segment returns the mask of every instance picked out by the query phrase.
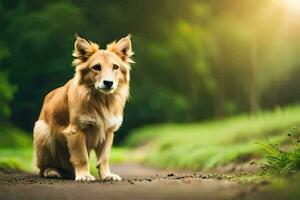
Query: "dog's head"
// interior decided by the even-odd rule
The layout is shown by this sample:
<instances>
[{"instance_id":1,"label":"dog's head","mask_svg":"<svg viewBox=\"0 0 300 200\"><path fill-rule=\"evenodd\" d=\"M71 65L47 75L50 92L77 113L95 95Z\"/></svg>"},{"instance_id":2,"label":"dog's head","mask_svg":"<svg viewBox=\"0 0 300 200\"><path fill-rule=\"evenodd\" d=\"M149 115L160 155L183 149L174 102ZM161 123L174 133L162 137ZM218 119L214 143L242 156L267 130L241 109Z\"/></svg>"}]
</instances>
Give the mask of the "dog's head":
<instances>
[{"instance_id":1,"label":"dog's head","mask_svg":"<svg viewBox=\"0 0 300 200\"><path fill-rule=\"evenodd\" d=\"M120 85L129 83L130 76L129 72L130 68L130 63L133 63L131 56L133 55L131 43L131 38L129 34L128 36L123 38L116 42L112 42L111 44L107 45L106 49L100 49L97 44L80 37L76 35L76 40L74 46L74 50L72 55L75 57L73 64L76 68L76 74L78 74L80 79L80 84L84 84L105 94L112 94Z\"/></svg>"}]
</instances>

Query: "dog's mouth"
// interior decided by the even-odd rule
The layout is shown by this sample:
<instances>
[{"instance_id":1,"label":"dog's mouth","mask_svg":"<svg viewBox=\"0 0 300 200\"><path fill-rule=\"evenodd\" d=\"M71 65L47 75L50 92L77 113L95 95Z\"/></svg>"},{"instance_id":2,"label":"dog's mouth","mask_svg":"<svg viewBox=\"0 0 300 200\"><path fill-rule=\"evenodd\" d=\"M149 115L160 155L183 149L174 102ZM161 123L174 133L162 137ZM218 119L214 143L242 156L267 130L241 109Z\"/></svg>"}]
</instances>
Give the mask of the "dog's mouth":
<instances>
[{"instance_id":1,"label":"dog's mouth","mask_svg":"<svg viewBox=\"0 0 300 200\"><path fill-rule=\"evenodd\" d=\"M98 88L99 91L105 94L112 94L114 90L114 88Z\"/></svg>"}]
</instances>

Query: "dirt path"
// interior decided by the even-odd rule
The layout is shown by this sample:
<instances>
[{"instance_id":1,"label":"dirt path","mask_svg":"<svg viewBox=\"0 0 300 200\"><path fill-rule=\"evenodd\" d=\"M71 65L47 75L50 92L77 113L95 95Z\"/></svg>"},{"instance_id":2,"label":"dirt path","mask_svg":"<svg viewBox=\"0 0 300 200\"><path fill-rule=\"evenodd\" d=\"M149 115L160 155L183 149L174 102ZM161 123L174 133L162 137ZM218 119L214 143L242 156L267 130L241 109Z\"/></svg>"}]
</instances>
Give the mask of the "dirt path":
<instances>
[{"instance_id":1,"label":"dirt path","mask_svg":"<svg viewBox=\"0 0 300 200\"><path fill-rule=\"evenodd\" d=\"M253 197L258 193L257 186L252 184L242 184L234 180L227 176L221 175L215 175L195 173L180 173L174 172L158 171L138 165L121 165L112 167L112 171L122 176L123 180L119 182L106 182L98 180L91 183L79 183L72 180L60 180L39 178L36 174L15 173L7 174L0 174L0 200L28 199L32 200L36 199L41 200L65 200L70 199L74 200L81 199L85 200L102 199L131 199L151 200L158 199L171 199L175 200L180 199L195 199L222 200L241 199Z\"/></svg>"}]
</instances>

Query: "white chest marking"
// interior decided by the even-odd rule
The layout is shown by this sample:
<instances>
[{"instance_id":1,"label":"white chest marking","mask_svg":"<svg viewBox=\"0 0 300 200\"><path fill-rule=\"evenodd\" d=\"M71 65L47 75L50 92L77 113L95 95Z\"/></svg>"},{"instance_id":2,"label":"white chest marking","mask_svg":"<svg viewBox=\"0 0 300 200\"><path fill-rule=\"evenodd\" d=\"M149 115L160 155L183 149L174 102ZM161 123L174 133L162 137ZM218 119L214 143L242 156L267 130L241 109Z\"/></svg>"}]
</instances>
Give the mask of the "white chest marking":
<instances>
[{"instance_id":1,"label":"white chest marking","mask_svg":"<svg viewBox=\"0 0 300 200\"><path fill-rule=\"evenodd\" d=\"M106 122L107 126L105 126L109 129L110 128L114 128L114 131L119 129L119 128L122 124L123 118L122 116L118 116L110 115L107 119L106 117Z\"/></svg>"}]
</instances>

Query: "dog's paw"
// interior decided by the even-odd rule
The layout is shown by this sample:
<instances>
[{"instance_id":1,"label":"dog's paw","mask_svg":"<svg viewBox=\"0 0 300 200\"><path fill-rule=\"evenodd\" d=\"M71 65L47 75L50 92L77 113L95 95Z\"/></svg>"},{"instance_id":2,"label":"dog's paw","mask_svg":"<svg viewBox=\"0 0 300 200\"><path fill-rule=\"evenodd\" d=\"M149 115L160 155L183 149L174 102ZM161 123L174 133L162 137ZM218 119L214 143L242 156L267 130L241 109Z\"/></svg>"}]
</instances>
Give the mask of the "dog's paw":
<instances>
[{"instance_id":1,"label":"dog's paw","mask_svg":"<svg viewBox=\"0 0 300 200\"><path fill-rule=\"evenodd\" d=\"M102 176L101 175L101 179L107 181L120 181L123 179L118 175L110 173L107 174Z\"/></svg>"},{"instance_id":2,"label":"dog's paw","mask_svg":"<svg viewBox=\"0 0 300 200\"><path fill-rule=\"evenodd\" d=\"M44 177L49 178L62 178L62 177L58 170L57 170L53 168L47 168L44 172Z\"/></svg>"},{"instance_id":3,"label":"dog's paw","mask_svg":"<svg viewBox=\"0 0 300 200\"><path fill-rule=\"evenodd\" d=\"M93 176L88 173L89 174L81 174L76 176L75 180L78 181L94 181L95 179Z\"/></svg>"}]
</instances>

